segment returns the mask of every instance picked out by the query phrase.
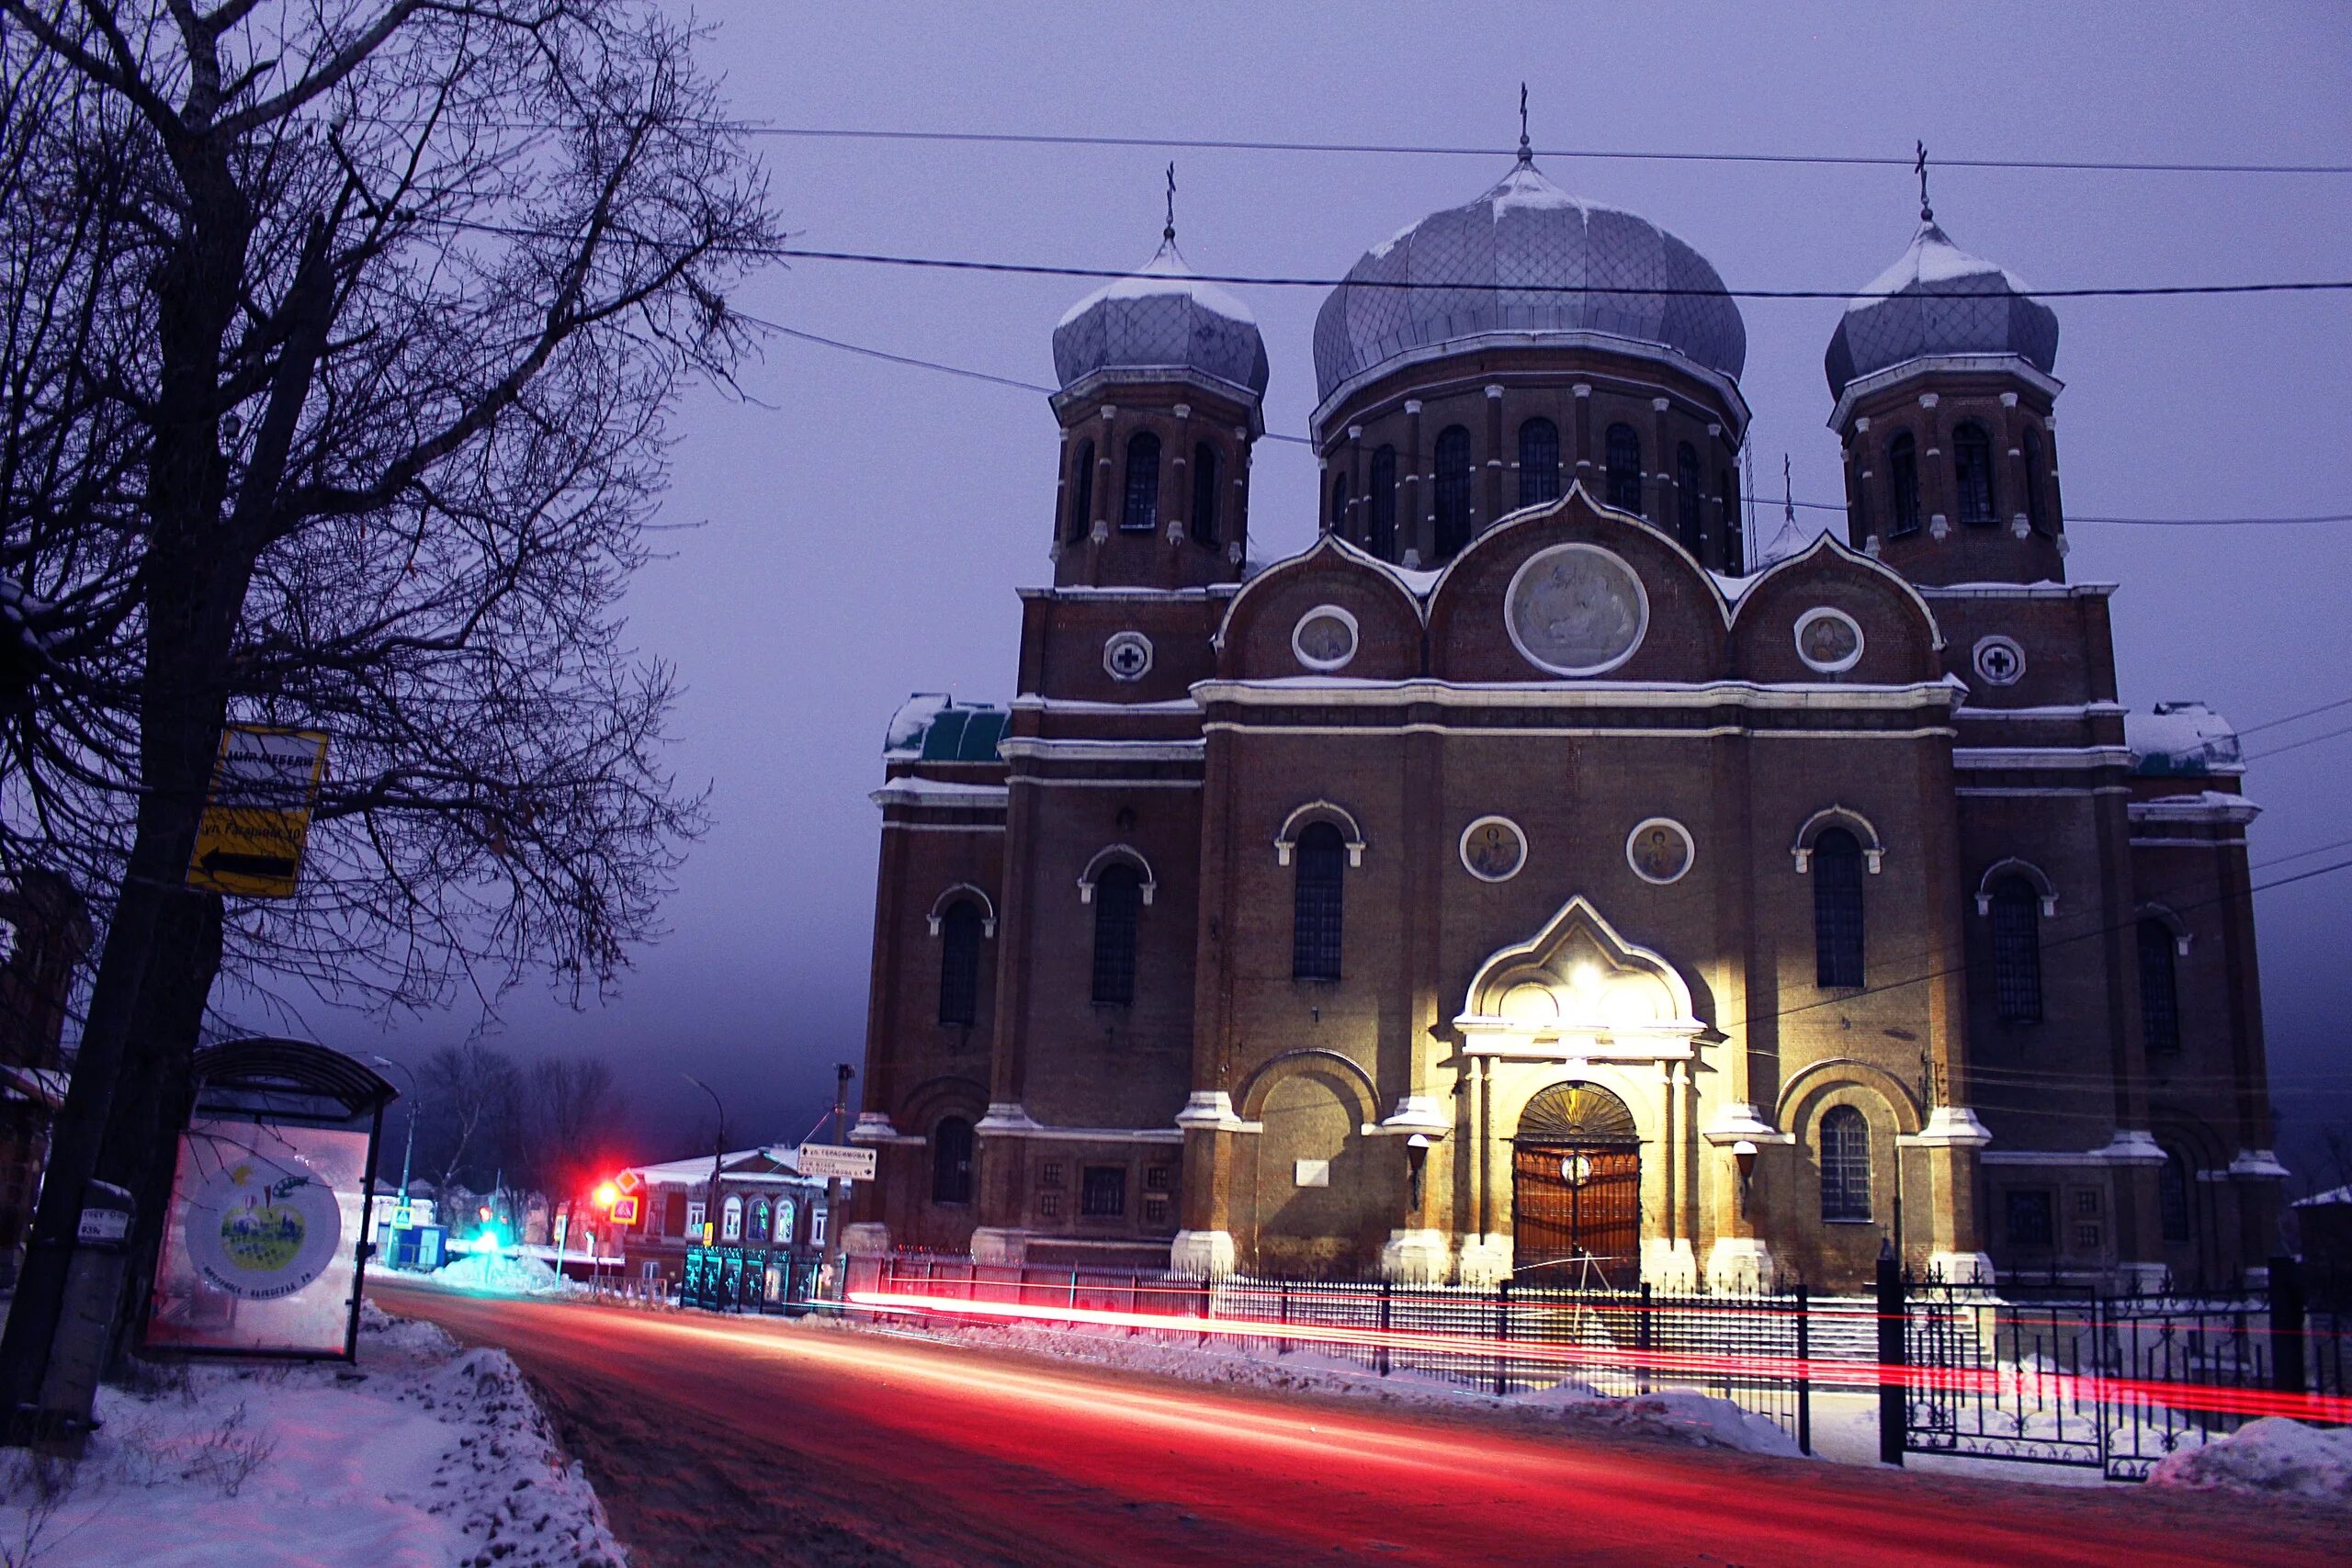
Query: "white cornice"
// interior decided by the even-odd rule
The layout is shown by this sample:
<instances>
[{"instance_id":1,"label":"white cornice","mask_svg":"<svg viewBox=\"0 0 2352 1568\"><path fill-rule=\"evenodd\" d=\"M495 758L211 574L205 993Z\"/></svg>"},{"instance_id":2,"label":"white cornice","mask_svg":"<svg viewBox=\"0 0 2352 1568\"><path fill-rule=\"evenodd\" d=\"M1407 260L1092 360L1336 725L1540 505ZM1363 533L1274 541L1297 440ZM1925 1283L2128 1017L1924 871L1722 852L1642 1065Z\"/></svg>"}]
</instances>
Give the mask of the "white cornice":
<instances>
[{"instance_id":1,"label":"white cornice","mask_svg":"<svg viewBox=\"0 0 2352 1568\"><path fill-rule=\"evenodd\" d=\"M1243 584L1233 582L1199 587L1174 589L1130 586L1063 585L1059 586L1021 586L1015 591L1021 600L1159 603L1204 602L1238 593Z\"/></svg>"},{"instance_id":2,"label":"white cornice","mask_svg":"<svg viewBox=\"0 0 2352 1568\"><path fill-rule=\"evenodd\" d=\"M1349 377L1322 400L1310 417L1310 436L1318 449L1324 443L1325 425L1340 407L1366 386L1413 367L1498 348L1588 349L1668 367L1708 386L1721 397L1734 415L1734 434L1745 433L1752 415L1736 379L1666 346L1591 330L1495 330L1419 346L1389 356ZM1464 389L1476 389L1491 377L1485 374L1464 380ZM1623 378L1637 386L1655 386L1630 377Z\"/></svg>"},{"instance_id":3,"label":"white cornice","mask_svg":"<svg viewBox=\"0 0 2352 1568\"><path fill-rule=\"evenodd\" d=\"M1007 786L953 784L926 780L896 781L869 794L869 799L876 807L941 810L1002 809L1008 798Z\"/></svg>"},{"instance_id":4,"label":"white cornice","mask_svg":"<svg viewBox=\"0 0 2352 1568\"><path fill-rule=\"evenodd\" d=\"M2057 600L2111 597L2119 584L2105 582L2066 583L2041 581L2030 583L1977 582L1943 585L1918 585L1917 592L1927 599L2030 600Z\"/></svg>"},{"instance_id":5,"label":"white cornice","mask_svg":"<svg viewBox=\"0 0 2352 1568\"><path fill-rule=\"evenodd\" d=\"M2018 355L2005 354L1921 355L1852 379L1839 396L1827 424L1834 431L1844 430L1858 401L1921 376L1935 374L1999 374L2014 376L2054 401L2064 385Z\"/></svg>"},{"instance_id":6,"label":"white cornice","mask_svg":"<svg viewBox=\"0 0 2352 1568\"><path fill-rule=\"evenodd\" d=\"M2127 745L2076 747L1955 747L1952 753L1954 768L1963 770L2057 770L2111 766L2129 767L2133 754Z\"/></svg>"},{"instance_id":7,"label":"white cornice","mask_svg":"<svg viewBox=\"0 0 2352 1568\"><path fill-rule=\"evenodd\" d=\"M1080 762L1200 762L1205 754L1203 739L1166 740L1058 739L1030 737L1008 738L1000 742L1000 752L1008 761L1027 760Z\"/></svg>"},{"instance_id":8,"label":"white cornice","mask_svg":"<svg viewBox=\"0 0 2352 1568\"><path fill-rule=\"evenodd\" d=\"M1378 681L1322 677L1284 677L1257 681L1207 680L1192 685L1193 698L1203 706L1220 702L1247 706L1306 705L1358 707L1430 704L1456 707L1637 708L1748 707L1801 711L1898 711L1949 707L1965 692L1948 679L1894 686L1766 684L1741 681L1682 683L1592 681L1464 682L1428 678Z\"/></svg>"},{"instance_id":9,"label":"white cornice","mask_svg":"<svg viewBox=\"0 0 2352 1568\"><path fill-rule=\"evenodd\" d=\"M2007 720L2073 721L2103 716L2121 716L2129 711L2120 702L2101 700L2084 704L2011 707L1990 707L1962 704L1952 710L1956 718L1978 721Z\"/></svg>"},{"instance_id":10,"label":"white cornice","mask_svg":"<svg viewBox=\"0 0 2352 1568\"><path fill-rule=\"evenodd\" d=\"M2127 809L2132 823L2165 822L2245 826L2258 818L2263 808L2243 796L2214 790L2193 795L2176 795L2132 802Z\"/></svg>"}]
</instances>

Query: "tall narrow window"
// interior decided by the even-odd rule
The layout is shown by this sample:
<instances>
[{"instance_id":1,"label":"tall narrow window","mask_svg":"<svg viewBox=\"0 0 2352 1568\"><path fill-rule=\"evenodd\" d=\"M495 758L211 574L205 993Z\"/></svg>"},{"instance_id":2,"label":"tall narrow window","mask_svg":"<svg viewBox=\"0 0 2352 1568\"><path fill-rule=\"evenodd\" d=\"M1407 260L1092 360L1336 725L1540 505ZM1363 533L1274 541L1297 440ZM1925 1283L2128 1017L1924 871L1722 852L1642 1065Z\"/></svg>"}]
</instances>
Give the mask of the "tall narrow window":
<instances>
[{"instance_id":1,"label":"tall narrow window","mask_svg":"<svg viewBox=\"0 0 2352 1568\"><path fill-rule=\"evenodd\" d=\"M1136 868L1123 862L1111 864L1102 871L1093 888L1095 917L1092 976L1092 1001L1105 1005L1131 1005L1134 999L1136 967L1137 928L1141 897L1141 880Z\"/></svg>"},{"instance_id":2,"label":"tall narrow window","mask_svg":"<svg viewBox=\"0 0 2352 1568\"><path fill-rule=\"evenodd\" d=\"M1369 502L1370 512L1370 550L1379 558L1392 562L1397 559L1396 518L1397 495L1396 456L1394 446L1385 445L1376 450L1371 462Z\"/></svg>"},{"instance_id":3,"label":"tall narrow window","mask_svg":"<svg viewBox=\"0 0 2352 1568\"><path fill-rule=\"evenodd\" d=\"M1701 555L1702 531L1702 515L1701 470L1697 453L1690 443L1681 443L1677 451L1677 530L1679 542L1695 558Z\"/></svg>"},{"instance_id":4,"label":"tall narrow window","mask_svg":"<svg viewBox=\"0 0 2352 1568\"><path fill-rule=\"evenodd\" d=\"M743 1207L741 1196L730 1195L725 1199L722 1212L721 1240L732 1242L741 1240Z\"/></svg>"},{"instance_id":5,"label":"tall narrow window","mask_svg":"<svg viewBox=\"0 0 2352 1568\"><path fill-rule=\"evenodd\" d=\"M1334 478L1332 485L1329 527L1344 537L1348 536L1351 520L1348 515L1349 495L1349 478L1344 472Z\"/></svg>"},{"instance_id":6,"label":"tall narrow window","mask_svg":"<svg viewBox=\"0 0 2352 1568\"><path fill-rule=\"evenodd\" d=\"M936 1123L932 1134L933 1159L933 1202L939 1204L964 1205L971 1201L974 1142L974 1124L961 1116L947 1116Z\"/></svg>"},{"instance_id":7,"label":"tall narrow window","mask_svg":"<svg viewBox=\"0 0 2352 1568\"><path fill-rule=\"evenodd\" d=\"M749 1242L763 1244L767 1240L771 1211L769 1202L763 1199L754 1201L750 1209L748 1237Z\"/></svg>"},{"instance_id":8,"label":"tall narrow window","mask_svg":"<svg viewBox=\"0 0 2352 1568\"><path fill-rule=\"evenodd\" d=\"M2138 922L2137 936L2140 986L2145 1050L2152 1055L2165 1055L2178 1051L2180 1040L2176 967L2176 941L2172 929L2162 920L2149 917Z\"/></svg>"},{"instance_id":9,"label":"tall narrow window","mask_svg":"<svg viewBox=\"0 0 2352 1568\"><path fill-rule=\"evenodd\" d=\"M2030 427L2024 434L2021 443L2026 503L2030 525L2035 532L2045 535L2052 533L2045 494L2046 489L2043 469L2043 447L2039 433Z\"/></svg>"},{"instance_id":10,"label":"tall narrow window","mask_svg":"<svg viewBox=\"0 0 2352 1568\"><path fill-rule=\"evenodd\" d=\"M1981 425L1965 422L1953 433L1953 456L1957 509L1961 523L1980 526L1992 525L1996 520L1992 448L1989 436Z\"/></svg>"},{"instance_id":11,"label":"tall narrow window","mask_svg":"<svg viewBox=\"0 0 2352 1568\"><path fill-rule=\"evenodd\" d=\"M2007 1023L2038 1022L2042 1017L2041 972L2040 950L2040 896L2025 877L2010 874L1995 885L1989 898L1997 1018Z\"/></svg>"},{"instance_id":12,"label":"tall narrow window","mask_svg":"<svg viewBox=\"0 0 2352 1568\"><path fill-rule=\"evenodd\" d=\"M1851 1105L1833 1107L1824 1114L1819 1128L1821 1186L1821 1218L1826 1222L1869 1222L1872 1217L1871 1190L1871 1156L1868 1123L1860 1111Z\"/></svg>"},{"instance_id":13,"label":"tall narrow window","mask_svg":"<svg viewBox=\"0 0 2352 1568\"><path fill-rule=\"evenodd\" d=\"M1860 987L1866 983L1864 964L1863 858L1857 838L1845 829L1831 828L1817 834L1809 855L1814 886L1818 986L1825 988Z\"/></svg>"},{"instance_id":14,"label":"tall narrow window","mask_svg":"<svg viewBox=\"0 0 2352 1568\"><path fill-rule=\"evenodd\" d=\"M1903 536L1915 534L1920 529L1921 513L1917 441L1908 432L1897 434L1889 444L1887 457L1891 502L1889 536Z\"/></svg>"},{"instance_id":15,"label":"tall narrow window","mask_svg":"<svg viewBox=\"0 0 2352 1568\"><path fill-rule=\"evenodd\" d=\"M1612 508L1639 514L1642 510L1642 462L1640 438L1630 425L1621 423L1608 426L1604 443L1606 502Z\"/></svg>"},{"instance_id":16,"label":"tall narrow window","mask_svg":"<svg viewBox=\"0 0 2352 1568\"><path fill-rule=\"evenodd\" d=\"M941 916L942 952L938 1021L944 1025L970 1025L977 1021L978 976L983 919L974 901L959 897Z\"/></svg>"},{"instance_id":17,"label":"tall narrow window","mask_svg":"<svg viewBox=\"0 0 2352 1568\"><path fill-rule=\"evenodd\" d=\"M1519 431L1519 459L1518 504L1522 507L1551 502L1560 494L1560 439L1556 425L1548 419L1538 417L1524 421Z\"/></svg>"},{"instance_id":18,"label":"tall narrow window","mask_svg":"<svg viewBox=\"0 0 2352 1568\"><path fill-rule=\"evenodd\" d=\"M2187 1243L2192 1239L2189 1171L2185 1158L2177 1149L2165 1151L2165 1162L2158 1171L2158 1189L2162 1237L2167 1243Z\"/></svg>"},{"instance_id":19,"label":"tall narrow window","mask_svg":"<svg viewBox=\"0 0 2352 1568\"><path fill-rule=\"evenodd\" d=\"M1335 981L1341 977L1343 894L1346 852L1340 833L1331 823L1317 821L1300 833L1295 852L1294 975L1295 978Z\"/></svg>"},{"instance_id":20,"label":"tall narrow window","mask_svg":"<svg viewBox=\"0 0 2352 1568\"><path fill-rule=\"evenodd\" d=\"M1193 467L1190 529L1193 538L1201 543L1213 545L1217 542L1220 510L1219 465L1217 450L1212 443L1204 440L1196 443L1193 457Z\"/></svg>"},{"instance_id":21,"label":"tall narrow window","mask_svg":"<svg viewBox=\"0 0 2352 1568\"><path fill-rule=\"evenodd\" d=\"M1080 443L1071 476L1069 513L1066 523L1066 537L1073 542L1084 539L1091 528L1096 460L1095 444L1090 439Z\"/></svg>"},{"instance_id":22,"label":"tall narrow window","mask_svg":"<svg viewBox=\"0 0 2352 1568\"><path fill-rule=\"evenodd\" d=\"M1123 528L1148 530L1157 526L1161 449L1160 437L1148 430L1135 434L1127 443Z\"/></svg>"},{"instance_id":23,"label":"tall narrow window","mask_svg":"<svg viewBox=\"0 0 2352 1568\"><path fill-rule=\"evenodd\" d=\"M1435 444L1433 501L1435 525L1434 549L1439 560L1449 558L1468 544L1470 534L1470 437L1464 426L1453 425L1441 433Z\"/></svg>"}]
</instances>

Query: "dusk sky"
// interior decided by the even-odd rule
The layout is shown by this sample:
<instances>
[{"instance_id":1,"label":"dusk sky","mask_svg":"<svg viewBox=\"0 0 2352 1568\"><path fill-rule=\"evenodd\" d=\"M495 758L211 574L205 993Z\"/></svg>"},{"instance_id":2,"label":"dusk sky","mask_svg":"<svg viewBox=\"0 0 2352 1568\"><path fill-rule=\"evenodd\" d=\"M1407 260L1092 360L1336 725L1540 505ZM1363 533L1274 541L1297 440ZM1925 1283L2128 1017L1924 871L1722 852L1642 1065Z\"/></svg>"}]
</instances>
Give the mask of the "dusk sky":
<instances>
[{"instance_id":1,"label":"dusk sky","mask_svg":"<svg viewBox=\"0 0 2352 1568\"><path fill-rule=\"evenodd\" d=\"M1159 243L1164 163L1177 159L1179 243L1197 271L1334 277L1401 225L1469 198L1509 170L1524 78L1537 149L1905 156L1918 137L1935 160L1972 158L2352 164L2352 28L2343 5L1597 6L784 6L771 0L705 0L706 54L736 115L772 126L1490 146L1486 157L1189 151L762 137L781 219L807 248L1107 267L1140 265ZM741 400L697 390L679 407L662 558L639 575L627 601L637 645L683 670L674 765L710 788L715 828L684 865L662 943L639 953L617 1001L575 1014L534 983L510 997L489 1038L517 1055L600 1053L618 1068L646 1158L685 1155L707 1105L682 1069L720 1087L738 1141L797 1141L831 1099L832 1062L863 1058L885 721L910 691L1011 698L1022 585L1046 582L1057 437L1044 397L775 337L743 376ZM2352 694L2352 525L2165 528L2091 524L2085 514L2187 519L2345 513L2352 450L2352 296L2326 294L2060 301L2058 434L2075 581L2111 581L2123 702L2203 698L2245 729ZM1956 243L2049 288L2352 277L2352 175L1939 169L1932 174L1935 213ZM1567 190L1640 213L1696 246L1734 288L1857 288L1902 252L1917 222L1909 168L1550 156L1540 166ZM740 310L813 333L1035 383L1051 383L1050 328L1089 282L808 262L762 274L734 299ZM2261 894L2257 905L2271 1079L2291 1166L2315 1126L2352 1122L2352 1065L2343 1046L2352 870ZM1785 452L1798 500L1843 500L1821 362L1838 302L1743 300L1761 537L1774 534ZM2249 736L2256 884L2352 859L2351 834L2340 781L2352 750L2351 707ZM1241 287L1272 357L1268 431L1303 435L1315 398L1308 335L1323 290ZM1251 554L1271 560L1312 542L1317 496L1306 449L1270 438L1256 450ZM475 1027L478 1009L382 1022L312 1006L302 1022L330 1043L414 1060ZM1808 531L1842 517L1801 510Z\"/></svg>"}]
</instances>

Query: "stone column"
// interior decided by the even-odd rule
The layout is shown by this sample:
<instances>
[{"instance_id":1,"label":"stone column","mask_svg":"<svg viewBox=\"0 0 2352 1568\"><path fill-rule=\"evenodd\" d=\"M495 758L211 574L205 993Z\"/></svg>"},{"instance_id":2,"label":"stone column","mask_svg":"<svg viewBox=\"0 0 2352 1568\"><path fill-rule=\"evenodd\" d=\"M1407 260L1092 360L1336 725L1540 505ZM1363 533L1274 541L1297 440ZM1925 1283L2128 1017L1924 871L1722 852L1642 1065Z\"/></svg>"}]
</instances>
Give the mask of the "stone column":
<instances>
[{"instance_id":1,"label":"stone column","mask_svg":"<svg viewBox=\"0 0 2352 1568\"><path fill-rule=\"evenodd\" d=\"M1678 528L1672 506L1676 481L1672 471L1673 449L1667 415L1671 400L1662 397L1652 399L1653 432L1652 470L1643 490L1647 501L1645 515L1652 524L1672 534Z\"/></svg>"},{"instance_id":2,"label":"stone column","mask_svg":"<svg viewBox=\"0 0 2352 1568\"><path fill-rule=\"evenodd\" d=\"M1594 468L1591 403L1592 385L1577 381L1572 387L1574 407L1572 418L1573 462L1571 476L1575 480L1584 483L1589 492L1594 489L1595 471Z\"/></svg>"},{"instance_id":3,"label":"stone column","mask_svg":"<svg viewBox=\"0 0 2352 1568\"><path fill-rule=\"evenodd\" d=\"M1408 399L1403 406L1408 418L1406 447L1400 455L1399 540L1399 562L1418 567L1430 558L1433 542L1431 518L1426 515L1431 503L1425 477L1430 466L1420 439L1422 401Z\"/></svg>"},{"instance_id":4,"label":"stone column","mask_svg":"<svg viewBox=\"0 0 2352 1568\"><path fill-rule=\"evenodd\" d=\"M1956 489L1950 453L1949 421L1937 392L1920 393L1919 404L1924 412L1919 446L1919 474L1923 524L1931 539L1945 539L1958 525Z\"/></svg>"},{"instance_id":5,"label":"stone column","mask_svg":"<svg viewBox=\"0 0 2352 1568\"><path fill-rule=\"evenodd\" d=\"M1490 522L1502 516L1509 508L1505 499L1506 469L1503 403L1504 388L1496 383L1485 386L1487 412L1487 429L1484 520ZM1473 536L1478 531L1474 523Z\"/></svg>"}]
</instances>

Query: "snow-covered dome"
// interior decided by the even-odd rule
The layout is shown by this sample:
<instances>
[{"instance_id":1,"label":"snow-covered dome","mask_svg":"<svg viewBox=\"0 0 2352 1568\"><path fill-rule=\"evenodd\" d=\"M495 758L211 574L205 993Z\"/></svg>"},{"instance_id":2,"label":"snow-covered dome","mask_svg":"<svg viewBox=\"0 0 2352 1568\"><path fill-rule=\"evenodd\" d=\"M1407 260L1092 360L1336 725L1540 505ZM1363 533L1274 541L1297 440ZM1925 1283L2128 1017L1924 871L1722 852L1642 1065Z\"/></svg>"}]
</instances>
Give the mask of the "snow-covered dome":
<instances>
[{"instance_id":1,"label":"snow-covered dome","mask_svg":"<svg viewBox=\"0 0 2352 1568\"><path fill-rule=\"evenodd\" d=\"M1198 280L1178 253L1171 231L1147 266L1083 298L1064 315L1053 333L1054 361L1059 382L1065 389L1095 372L1179 371L1204 375L1261 398L1268 381L1269 362L1259 329L1249 309L1227 289Z\"/></svg>"},{"instance_id":2,"label":"snow-covered dome","mask_svg":"<svg viewBox=\"0 0 2352 1568\"><path fill-rule=\"evenodd\" d=\"M1842 396L1850 381L1917 358L1955 355L2014 355L2047 375L2053 367L2059 327L2054 311L2028 297L2025 285L1999 265L1961 251L1928 216L1902 256L1849 304L1826 352L1825 367L1833 397Z\"/></svg>"},{"instance_id":3,"label":"snow-covered dome","mask_svg":"<svg viewBox=\"0 0 2352 1568\"><path fill-rule=\"evenodd\" d=\"M1600 334L1668 350L1736 380L1744 367L1746 341L1743 319L1715 269L1687 243L1635 215L1576 198L1554 185L1524 157L1509 175L1467 205L1430 214L1364 254L1326 301L1317 318L1314 344L1320 401L1360 374L1404 355L1455 342L1502 335L1534 339ZM1692 291L1650 294L1581 292L1582 287ZM1495 288L1498 285L1535 285L1533 292ZM1464 284L1463 288L1417 287L1430 284Z\"/></svg>"}]
</instances>

